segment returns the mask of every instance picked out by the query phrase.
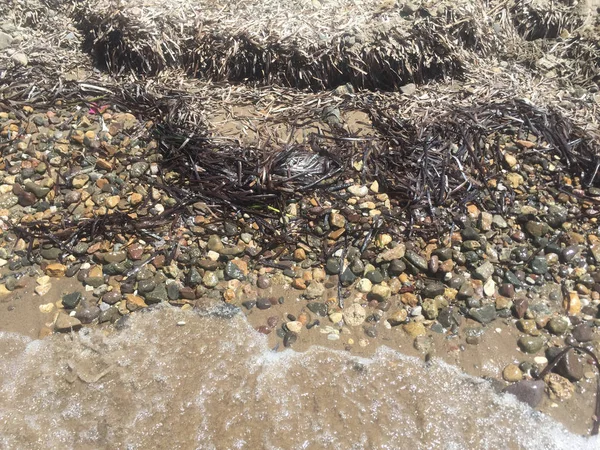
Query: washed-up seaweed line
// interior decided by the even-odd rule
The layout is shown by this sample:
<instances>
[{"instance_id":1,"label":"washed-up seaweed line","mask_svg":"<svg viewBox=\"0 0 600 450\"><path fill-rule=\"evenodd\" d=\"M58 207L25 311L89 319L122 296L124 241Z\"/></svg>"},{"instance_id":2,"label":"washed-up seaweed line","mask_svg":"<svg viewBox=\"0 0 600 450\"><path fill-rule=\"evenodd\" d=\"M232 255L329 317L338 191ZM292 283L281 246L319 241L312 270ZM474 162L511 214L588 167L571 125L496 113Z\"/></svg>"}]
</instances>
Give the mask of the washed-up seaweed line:
<instances>
[{"instance_id":1,"label":"washed-up seaweed line","mask_svg":"<svg viewBox=\"0 0 600 450\"><path fill-rule=\"evenodd\" d=\"M517 140L521 134L533 133L539 140L537 152L559 156L559 162L566 172L580 177L585 187L600 185L600 152L586 137L584 131L572 124L568 119L557 112L543 110L523 101L515 100L500 103L486 103L468 107L454 108L417 128L408 120L395 117L391 112L398 108L376 109L371 110L374 125L379 128L381 134L392 138L393 144L388 151L372 156L369 163L378 169L380 184L384 185L388 193L402 200L412 207L428 207L430 214L434 214L439 206L479 199L489 193L485 185L489 179L497 176L500 169L498 162L502 160L498 139L502 136L511 136ZM502 212L500 205L496 204L497 212Z\"/></svg>"}]
</instances>

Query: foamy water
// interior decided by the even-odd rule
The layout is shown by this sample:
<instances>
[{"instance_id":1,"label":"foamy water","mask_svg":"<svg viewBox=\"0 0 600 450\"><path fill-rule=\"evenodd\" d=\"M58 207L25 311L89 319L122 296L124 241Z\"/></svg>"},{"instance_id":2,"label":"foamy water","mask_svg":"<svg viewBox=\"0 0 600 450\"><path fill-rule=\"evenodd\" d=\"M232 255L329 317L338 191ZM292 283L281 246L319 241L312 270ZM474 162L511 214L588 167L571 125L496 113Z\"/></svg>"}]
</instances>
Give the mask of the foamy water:
<instances>
[{"instance_id":1,"label":"foamy water","mask_svg":"<svg viewBox=\"0 0 600 450\"><path fill-rule=\"evenodd\" d=\"M305 354L287 350L277 353L268 348L265 337L255 332L241 315L228 319L164 306L132 318L125 329L107 334L98 330L84 330L71 336L59 334L38 342L12 333L0 333L0 448L7 449L155 449L462 449L598 449L599 439L574 436L560 425L509 396L496 394L487 382L463 374L453 367L435 360L427 367L422 361L383 347L368 359L315 346Z\"/></svg>"}]
</instances>

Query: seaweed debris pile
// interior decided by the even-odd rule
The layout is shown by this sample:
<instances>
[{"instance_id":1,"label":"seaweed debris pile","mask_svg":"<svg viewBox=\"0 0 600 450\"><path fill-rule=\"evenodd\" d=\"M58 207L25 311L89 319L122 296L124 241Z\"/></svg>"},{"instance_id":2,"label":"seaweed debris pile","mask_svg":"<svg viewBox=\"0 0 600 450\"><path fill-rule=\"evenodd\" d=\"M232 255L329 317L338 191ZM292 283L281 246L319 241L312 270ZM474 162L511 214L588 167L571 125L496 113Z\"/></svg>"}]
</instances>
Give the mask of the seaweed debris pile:
<instances>
[{"instance_id":1,"label":"seaweed debris pile","mask_svg":"<svg viewBox=\"0 0 600 450\"><path fill-rule=\"evenodd\" d=\"M176 8L159 1L91 1L9 1L9 17L0 25L0 213L2 229L0 296L12 300L32 276L42 303L55 278L76 277L84 288L42 305L53 331L70 331L89 324L122 324L130 314L159 302L190 308L223 301L247 312L257 329L289 347L320 330L328 344L349 350L371 346L382 333L395 333L424 349L423 340L439 334L476 346L493 323L505 322L519 330L515 363L501 375L516 395L530 400L531 378L543 377L549 398L566 402L593 380L598 341L600 293L600 168L598 15L593 1L578 5L537 1L427 3L365 1L243 2L181 1ZM544 364L558 357L551 373L543 371ZM560 353L563 346L580 347L580 352ZM596 420L584 426L597 433Z\"/></svg>"}]
</instances>

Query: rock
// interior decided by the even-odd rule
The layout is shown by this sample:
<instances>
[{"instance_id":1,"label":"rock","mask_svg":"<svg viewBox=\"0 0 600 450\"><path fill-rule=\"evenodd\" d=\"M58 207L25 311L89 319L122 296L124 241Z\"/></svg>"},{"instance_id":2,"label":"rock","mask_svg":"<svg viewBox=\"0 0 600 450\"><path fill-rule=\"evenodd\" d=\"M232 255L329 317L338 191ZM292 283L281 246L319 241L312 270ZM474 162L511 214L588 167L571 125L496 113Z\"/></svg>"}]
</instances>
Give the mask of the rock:
<instances>
[{"instance_id":1,"label":"rock","mask_svg":"<svg viewBox=\"0 0 600 450\"><path fill-rule=\"evenodd\" d=\"M399 260L404 257L406 252L406 248L404 244L400 243L395 246L379 254L376 259L377 263L384 262L390 262L394 260ZM404 271L404 268L400 273Z\"/></svg>"},{"instance_id":2,"label":"rock","mask_svg":"<svg viewBox=\"0 0 600 450\"><path fill-rule=\"evenodd\" d=\"M466 300L470 299L475 294L474 289L472 285L471 284L470 280L466 280L460 287L457 296L459 299Z\"/></svg>"},{"instance_id":3,"label":"rock","mask_svg":"<svg viewBox=\"0 0 600 450\"><path fill-rule=\"evenodd\" d=\"M5 50L5 49L10 47L13 41L13 37L10 35L4 32L0 31L0 51Z\"/></svg>"},{"instance_id":4,"label":"rock","mask_svg":"<svg viewBox=\"0 0 600 450\"><path fill-rule=\"evenodd\" d=\"M510 283L502 283L499 287L498 292L501 296L506 297L511 299L513 298L515 294L515 290L514 286Z\"/></svg>"},{"instance_id":5,"label":"rock","mask_svg":"<svg viewBox=\"0 0 600 450\"><path fill-rule=\"evenodd\" d=\"M215 272L210 271L206 271L203 276L202 281L204 285L205 286L209 288L216 287L219 282L219 280Z\"/></svg>"},{"instance_id":6,"label":"rock","mask_svg":"<svg viewBox=\"0 0 600 450\"><path fill-rule=\"evenodd\" d=\"M343 318L345 323L350 326L359 326L365 321L366 317L366 312L365 308L360 305L356 303L351 305L344 309L343 314Z\"/></svg>"},{"instance_id":7,"label":"rock","mask_svg":"<svg viewBox=\"0 0 600 450\"><path fill-rule=\"evenodd\" d=\"M563 301L563 309L567 310L568 314L573 316L579 314L581 311L582 306L581 301L577 292L571 291L568 295Z\"/></svg>"},{"instance_id":8,"label":"rock","mask_svg":"<svg viewBox=\"0 0 600 450\"><path fill-rule=\"evenodd\" d=\"M428 264L426 259L415 252L411 250L407 250L405 254L405 258L418 269L423 272L426 272L428 269Z\"/></svg>"},{"instance_id":9,"label":"rock","mask_svg":"<svg viewBox=\"0 0 600 450\"><path fill-rule=\"evenodd\" d=\"M220 237L216 235L211 235L208 240L207 245L208 250L213 251L220 254L224 247Z\"/></svg>"},{"instance_id":10,"label":"rock","mask_svg":"<svg viewBox=\"0 0 600 450\"><path fill-rule=\"evenodd\" d=\"M397 326L401 324L406 322L408 315L407 311L404 309L399 309L391 314L387 319L391 326Z\"/></svg>"},{"instance_id":11,"label":"rock","mask_svg":"<svg viewBox=\"0 0 600 450\"><path fill-rule=\"evenodd\" d=\"M328 314L328 306L326 303L316 302L310 302L307 304L307 308L312 312L322 317L326 317Z\"/></svg>"},{"instance_id":12,"label":"rock","mask_svg":"<svg viewBox=\"0 0 600 450\"><path fill-rule=\"evenodd\" d=\"M397 276L403 273L406 269L406 265L402 260L396 259L391 261L388 270L389 275L393 276Z\"/></svg>"},{"instance_id":13,"label":"rock","mask_svg":"<svg viewBox=\"0 0 600 450\"><path fill-rule=\"evenodd\" d=\"M82 297L80 292L72 292L74 293L67 294L62 297L62 303L64 308L67 309L75 309L75 308L79 303Z\"/></svg>"},{"instance_id":14,"label":"rock","mask_svg":"<svg viewBox=\"0 0 600 450\"><path fill-rule=\"evenodd\" d=\"M357 197L361 198L366 196L369 192L367 187L365 186L354 185L352 186L351 186L347 189L349 193L356 197Z\"/></svg>"},{"instance_id":15,"label":"rock","mask_svg":"<svg viewBox=\"0 0 600 450\"><path fill-rule=\"evenodd\" d=\"M365 277L370 280L373 284L378 284L384 281L384 278L380 271L376 269L377 270L372 270L367 273L366 273Z\"/></svg>"},{"instance_id":16,"label":"rock","mask_svg":"<svg viewBox=\"0 0 600 450\"><path fill-rule=\"evenodd\" d=\"M522 380L523 374L519 367L515 364L508 364L503 370L503 377L506 381L511 382L517 382Z\"/></svg>"},{"instance_id":17,"label":"rock","mask_svg":"<svg viewBox=\"0 0 600 450\"><path fill-rule=\"evenodd\" d=\"M257 280L257 287L260 289L268 289L271 285L269 278L263 275L260 275Z\"/></svg>"},{"instance_id":18,"label":"rock","mask_svg":"<svg viewBox=\"0 0 600 450\"><path fill-rule=\"evenodd\" d=\"M335 324L339 324L342 320L343 318L343 314L341 312L337 311L333 312L330 312L329 315L329 320Z\"/></svg>"},{"instance_id":19,"label":"rock","mask_svg":"<svg viewBox=\"0 0 600 450\"><path fill-rule=\"evenodd\" d=\"M456 308L444 307L439 311L437 319L438 321L444 328L449 329L454 326L458 326L462 323L462 318L459 312Z\"/></svg>"},{"instance_id":20,"label":"rock","mask_svg":"<svg viewBox=\"0 0 600 450\"><path fill-rule=\"evenodd\" d=\"M438 316L438 308L436 304L436 301L432 299L427 299L423 302L422 307L422 313L425 318L429 320L435 320Z\"/></svg>"},{"instance_id":21,"label":"rock","mask_svg":"<svg viewBox=\"0 0 600 450\"><path fill-rule=\"evenodd\" d=\"M334 275L339 274L340 270L340 263L339 259L335 258L329 258L326 263L326 267L325 268L328 274Z\"/></svg>"},{"instance_id":22,"label":"rock","mask_svg":"<svg viewBox=\"0 0 600 450\"><path fill-rule=\"evenodd\" d=\"M372 287L372 291L368 294L368 298L381 302L385 300L390 297L391 293L391 289L387 285L383 284L379 284Z\"/></svg>"},{"instance_id":23,"label":"rock","mask_svg":"<svg viewBox=\"0 0 600 450\"><path fill-rule=\"evenodd\" d=\"M12 60L17 64L23 66L27 66L29 61L28 62L28 58L26 54L21 52L15 52L11 57Z\"/></svg>"},{"instance_id":24,"label":"rock","mask_svg":"<svg viewBox=\"0 0 600 450\"><path fill-rule=\"evenodd\" d=\"M297 335L295 333L289 332L285 334L283 340L284 347L290 347L295 343L297 339Z\"/></svg>"},{"instance_id":25,"label":"rock","mask_svg":"<svg viewBox=\"0 0 600 450\"><path fill-rule=\"evenodd\" d=\"M330 216L330 225L335 228L344 228L346 223L346 220L344 216L338 213L331 213Z\"/></svg>"},{"instance_id":26,"label":"rock","mask_svg":"<svg viewBox=\"0 0 600 450\"><path fill-rule=\"evenodd\" d=\"M113 306L104 311L101 312L98 318L98 323L104 323L109 322L113 323L120 319L121 315L116 307Z\"/></svg>"},{"instance_id":27,"label":"rock","mask_svg":"<svg viewBox=\"0 0 600 450\"><path fill-rule=\"evenodd\" d=\"M421 322L410 322L403 325L403 329L407 334L413 338L416 338L417 336L421 336L426 334L426 330L424 324Z\"/></svg>"},{"instance_id":28,"label":"rock","mask_svg":"<svg viewBox=\"0 0 600 450\"><path fill-rule=\"evenodd\" d=\"M75 317L80 320L82 324L87 324L91 323L98 318L101 312L100 308L94 304L91 304L87 302L81 302L79 306L76 311Z\"/></svg>"},{"instance_id":29,"label":"rock","mask_svg":"<svg viewBox=\"0 0 600 450\"><path fill-rule=\"evenodd\" d=\"M533 273L542 275L548 272L548 264L545 256L537 256L532 259L530 266Z\"/></svg>"},{"instance_id":30,"label":"rock","mask_svg":"<svg viewBox=\"0 0 600 450\"><path fill-rule=\"evenodd\" d=\"M259 297L256 301L256 307L261 310L265 310L268 309L272 306L271 301L267 298L263 297Z\"/></svg>"},{"instance_id":31,"label":"rock","mask_svg":"<svg viewBox=\"0 0 600 450\"><path fill-rule=\"evenodd\" d=\"M65 275L66 269L67 269L65 265L58 263L51 263L46 266L46 268L45 273L51 277L57 277L55 278L64 277Z\"/></svg>"},{"instance_id":32,"label":"rock","mask_svg":"<svg viewBox=\"0 0 600 450\"><path fill-rule=\"evenodd\" d=\"M493 275L494 271L494 266L488 261L486 261L478 267L477 268L474 273L474 277L483 281L486 281Z\"/></svg>"},{"instance_id":33,"label":"rock","mask_svg":"<svg viewBox=\"0 0 600 450\"><path fill-rule=\"evenodd\" d=\"M549 230L548 225L542 222L532 221L528 221L525 225L525 229L531 236L539 238L545 235Z\"/></svg>"},{"instance_id":34,"label":"rock","mask_svg":"<svg viewBox=\"0 0 600 450\"><path fill-rule=\"evenodd\" d=\"M302 331L303 325L301 322L297 321L291 321L286 323L286 327L290 332L298 334Z\"/></svg>"},{"instance_id":35,"label":"rock","mask_svg":"<svg viewBox=\"0 0 600 450\"><path fill-rule=\"evenodd\" d=\"M235 262L231 261L230 261L226 264L225 269L225 274L228 279L236 279L242 281L246 278L242 270Z\"/></svg>"},{"instance_id":36,"label":"rock","mask_svg":"<svg viewBox=\"0 0 600 450\"><path fill-rule=\"evenodd\" d=\"M443 295L445 291L446 287L444 284L438 281L434 281L426 284L424 288L421 292L421 295L425 298L434 298L439 295Z\"/></svg>"},{"instance_id":37,"label":"rock","mask_svg":"<svg viewBox=\"0 0 600 450\"><path fill-rule=\"evenodd\" d=\"M569 320L565 317L554 317L550 319L546 325L546 327L552 334L559 335L563 335L568 329L570 325Z\"/></svg>"},{"instance_id":38,"label":"rock","mask_svg":"<svg viewBox=\"0 0 600 450\"><path fill-rule=\"evenodd\" d=\"M563 377L555 373L550 373L544 377L544 381L546 384L546 391L548 395L551 400L567 400L571 398L574 392L574 386L570 381Z\"/></svg>"},{"instance_id":39,"label":"rock","mask_svg":"<svg viewBox=\"0 0 600 450\"><path fill-rule=\"evenodd\" d=\"M529 405L533 408L537 407L540 403L543 397L545 385L544 381L540 380L523 380L525 381L520 381L505 388L503 392L514 395L518 400Z\"/></svg>"},{"instance_id":40,"label":"rock","mask_svg":"<svg viewBox=\"0 0 600 450\"><path fill-rule=\"evenodd\" d=\"M361 278L363 279L360 279L356 286L357 290L360 292L365 293L369 293L372 289L373 284L370 280L366 278Z\"/></svg>"},{"instance_id":41,"label":"rock","mask_svg":"<svg viewBox=\"0 0 600 450\"><path fill-rule=\"evenodd\" d=\"M544 346L544 342L543 338L539 337L529 336L523 336L518 339L517 343L520 349L525 353L531 354L536 353Z\"/></svg>"},{"instance_id":42,"label":"rock","mask_svg":"<svg viewBox=\"0 0 600 450\"><path fill-rule=\"evenodd\" d=\"M415 94L417 89L416 84L412 83L410 83L400 87L400 91L405 95L411 95Z\"/></svg>"},{"instance_id":43,"label":"rock","mask_svg":"<svg viewBox=\"0 0 600 450\"><path fill-rule=\"evenodd\" d=\"M585 323L581 323L573 328L572 334L575 339L580 342L589 342L593 340L595 336L594 331L592 327Z\"/></svg>"},{"instance_id":44,"label":"rock","mask_svg":"<svg viewBox=\"0 0 600 450\"><path fill-rule=\"evenodd\" d=\"M304 297L310 300L313 299L322 298L325 292L325 286L321 283L313 280L303 293Z\"/></svg>"},{"instance_id":45,"label":"rock","mask_svg":"<svg viewBox=\"0 0 600 450\"><path fill-rule=\"evenodd\" d=\"M76 331L81 328L82 324L81 321L76 318L63 313L59 313L54 324L54 329L59 332L67 332Z\"/></svg>"},{"instance_id":46,"label":"rock","mask_svg":"<svg viewBox=\"0 0 600 450\"><path fill-rule=\"evenodd\" d=\"M146 304L153 304L162 302L166 302L168 300L168 296L165 284L160 282L155 288L155 289L150 292L146 293L144 297Z\"/></svg>"},{"instance_id":47,"label":"rock","mask_svg":"<svg viewBox=\"0 0 600 450\"><path fill-rule=\"evenodd\" d=\"M346 267L343 271L340 276L340 281L343 286L350 286L357 278L355 274L353 273L349 267Z\"/></svg>"},{"instance_id":48,"label":"rock","mask_svg":"<svg viewBox=\"0 0 600 450\"><path fill-rule=\"evenodd\" d=\"M504 218L502 216L498 215L494 215L492 220L492 224L496 227L502 229L504 229L508 227L508 225Z\"/></svg>"},{"instance_id":49,"label":"rock","mask_svg":"<svg viewBox=\"0 0 600 450\"><path fill-rule=\"evenodd\" d=\"M556 365L553 370L554 372L571 381L578 381L582 379L584 375L584 367L574 350L567 352ZM563 349L557 347L547 348L546 355L548 361L552 362Z\"/></svg>"},{"instance_id":50,"label":"rock","mask_svg":"<svg viewBox=\"0 0 600 450\"><path fill-rule=\"evenodd\" d=\"M560 227L563 223L567 221L568 217L568 213L567 209L561 206L553 205L548 208L548 213L546 217L546 221L551 227L556 228Z\"/></svg>"},{"instance_id":51,"label":"rock","mask_svg":"<svg viewBox=\"0 0 600 450\"><path fill-rule=\"evenodd\" d=\"M9 209L18 204L19 200L18 197L11 192L3 194L0 195L0 209Z\"/></svg>"},{"instance_id":52,"label":"rock","mask_svg":"<svg viewBox=\"0 0 600 450\"><path fill-rule=\"evenodd\" d=\"M516 324L518 329L523 332L529 335L536 336L537 336L541 333L540 332L537 328L537 326L535 320L521 319L516 322Z\"/></svg>"}]
</instances>

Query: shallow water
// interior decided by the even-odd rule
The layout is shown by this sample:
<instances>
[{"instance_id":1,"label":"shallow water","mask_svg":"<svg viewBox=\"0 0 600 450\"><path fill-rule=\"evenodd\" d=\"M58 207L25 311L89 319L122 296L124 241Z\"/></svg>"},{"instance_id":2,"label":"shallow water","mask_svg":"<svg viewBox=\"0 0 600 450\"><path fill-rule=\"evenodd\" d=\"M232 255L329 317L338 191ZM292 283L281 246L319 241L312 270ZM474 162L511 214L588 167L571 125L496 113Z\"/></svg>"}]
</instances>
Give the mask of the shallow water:
<instances>
[{"instance_id":1,"label":"shallow water","mask_svg":"<svg viewBox=\"0 0 600 450\"><path fill-rule=\"evenodd\" d=\"M4 449L38 448L111 449L115 448L206 449L260 448L277 449L430 449L492 449L505 448L542 449L596 449L600 441L570 434L560 425L507 395L497 395L488 382L459 373L457 369L434 359L429 365L382 346L370 359L315 346L303 354L288 350L276 353L268 347L266 338L253 330L242 315L228 318L165 307L132 317L123 331L107 333L100 330L84 330L73 335L55 335L43 340L33 340L14 333L0 333L0 447Z\"/></svg>"}]
</instances>

